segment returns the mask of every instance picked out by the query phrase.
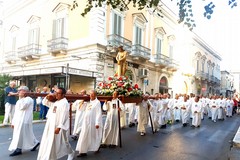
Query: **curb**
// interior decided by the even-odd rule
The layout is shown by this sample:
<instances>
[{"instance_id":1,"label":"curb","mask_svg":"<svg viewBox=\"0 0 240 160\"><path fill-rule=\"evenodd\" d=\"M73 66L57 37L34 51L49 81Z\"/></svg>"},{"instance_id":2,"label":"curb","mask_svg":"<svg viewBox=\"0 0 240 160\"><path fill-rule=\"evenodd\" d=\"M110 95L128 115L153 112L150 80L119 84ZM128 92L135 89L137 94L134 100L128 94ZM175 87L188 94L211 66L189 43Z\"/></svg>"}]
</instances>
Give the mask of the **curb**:
<instances>
[{"instance_id":1,"label":"curb","mask_svg":"<svg viewBox=\"0 0 240 160\"><path fill-rule=\"evenodd\" d=\"M45 123L47 121L45 120L35 120L34 119L33 124L36 123ZM0 128L10 127L11 125L10 124L4 125L5 124L0 124Z\"/></svg>"}]
</instances>

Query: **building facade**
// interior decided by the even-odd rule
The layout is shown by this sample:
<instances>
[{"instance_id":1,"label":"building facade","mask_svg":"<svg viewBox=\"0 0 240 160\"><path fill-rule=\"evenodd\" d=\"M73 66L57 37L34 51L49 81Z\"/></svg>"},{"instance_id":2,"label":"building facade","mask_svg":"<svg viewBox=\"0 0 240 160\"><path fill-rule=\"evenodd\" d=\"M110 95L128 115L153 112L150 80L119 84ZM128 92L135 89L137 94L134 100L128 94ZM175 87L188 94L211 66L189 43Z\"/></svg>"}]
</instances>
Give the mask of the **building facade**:
<instances>
[{"instance_id":1,"label":"building facade","mask_svg":"<svg viewBox=\"0 0 240 160\"><path fill-rule=\"evenodd\" d=\"M221 71L221 94L226 97L232 97L235 91L234 86L234 76L227 71Z\"/></svg>"},{"instance_id":2,"label":"building facade","mask_svg":"<svg viewBox=\"0 0 240 160\"><path fill-rule=\"evenodd\" d=\"M95 88L98 82L105 81L110 76L115 75L117 64L115 59L117 52L117 47L121 45L128 52L127 63L128 64L127 75L132 79L133 83L138 83L142 90L151 94L158 92L165 93L167 92L173 95L176 93L195 93L200 94L217 93L220 86L220 56L200 39L201 38L188 31L185 31L183 27L177 23L177 16L166 5L162 3L155 9L144 9L140 11L136 8L131 8L125 11L122 11L105 6L101 8L95 8L87 15L83 18L81 15L85 5L79 5L79 9L71 10L71 5L69 0L44 0L40 1L24 0L5 7L3 14L3 25L2 29L4 45L0 46L1 56L4 60L1 65L0 72L6 74L10 74L17 80L27 85L31 88L56 85L70 89L75 93L82 89L88 90ZM186 36L181 34L188 34L187 38L183 42L181 39ZM180 32L183 28L184 32Z\"/></svg>"}]
</instances>

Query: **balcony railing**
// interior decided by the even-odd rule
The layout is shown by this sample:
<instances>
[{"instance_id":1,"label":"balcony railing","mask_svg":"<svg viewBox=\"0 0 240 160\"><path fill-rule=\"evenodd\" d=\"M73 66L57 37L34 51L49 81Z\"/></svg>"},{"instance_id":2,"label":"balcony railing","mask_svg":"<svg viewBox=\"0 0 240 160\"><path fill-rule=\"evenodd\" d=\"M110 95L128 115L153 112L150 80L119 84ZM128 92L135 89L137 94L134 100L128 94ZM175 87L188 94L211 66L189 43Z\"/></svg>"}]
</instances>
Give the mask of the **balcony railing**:
<instances>
[{"instance_id":1,"label":"balcony railing","mask_svg":"<svg viewBox=\"0 0 240 160\"><path fill-rule=\"evenodd\" d=\"M48 52L53 53L63 53L65 54L67 50L68 46L68 39L63 37L57 37L59 38L52 39L47 41Z\"/></svg>"},{"instance_id":2,"label":"balcony railing","mask_svg":"<svg viewBox=\"0 0 240 160\"><path fill-rule=\"evenodd\" d=\"M167 68L173 71L175 71L179 68L179 64L176 60L172 59L169 59L169 66L168 64Z\"/></svg>"},{"instance_id":3,"label":"balcony railing","mask_svg":"<svg viewBox=\"0 0 240 160\"><path fill-rule=\"evenodd\" d=\"M220 84L221 81L216 77L214 77L215 83Z\"/></svg>"},{"instance_id":4,"label":"balcony railing","mask_svg":"<svg viewBox=\"0 0 240 160\"><path fill-rule=\"evenodd\" d=\"M17 56L17 52L15 51L8 51L10 52L6 52L5 57L5 61L9 63L15 63L17 59L16 56Z\"/></svg>"},{"instance_id":5,"label":"balcony railing","mask_svg":"<svg viewBox=\"0 0 240 160\"><path fill-rule=\"evenodd\" d=\"M139 44L136 44L132 46L132 51L130 55L134 57L136 59L150 60L151 50L151 49L145 47Z\"/></svg>"},{"instance_id":6,"label":"balcony railing","mask_svg":"<svg viewBox=\"0 0 240 160\"><path fill-rule=\"evenodd\" d=\"M210 78L211 80L211 82L215 82L215 78L212 74Z\"/></svg>"},{"instance_id":7,"label":"balcony railing","mask_svg":"<svg viewBox=\"0 0 240 160\"><path fill-rule=\"evenodd\" d=\"M28 59L39 58L39 55L41 51L41 46L38 44L31 44L18 48L18 57L24 59Z\"/></svg>"},{"instance_id":8,"label":"balcony railing","mask_svg":"<svg viewBox=\"0 0 240 160\"><path fill-rule=\"evenodd\" d=\"M107 36L107 41L108 45L107 46L107 50L112 51L112 50L116 51L116 47L117 48L122 45L124 49L130 53L131 51L132 42L129 40L119 35L115 34L112 34Z\"/></svg>"},{"instance_id":9,"label":"balcony railing","mask_svg":"<svg viewBox=\"0 0 240 160\"><path fill-rule=\"evenodd\" d=\"M196 73L196 77L200 78L202 80L208 80L208 76L207 75L209 74L202 72L204 71L197 71Z\"/></svg>"},{"instance_id":10,"label":"balcony railing","mask_svg":"<svg viewBox=\"0 0 240 160\"><path fill-rule=\"evenodd\" d=\"M155 64L155 66L160 66L162 68L167 67L167 64L168 66L170 62L170 58L162 54L154 54L156 55L152 55L153 59L152 62L156 63Z\"/></svg>"}]
</instances>

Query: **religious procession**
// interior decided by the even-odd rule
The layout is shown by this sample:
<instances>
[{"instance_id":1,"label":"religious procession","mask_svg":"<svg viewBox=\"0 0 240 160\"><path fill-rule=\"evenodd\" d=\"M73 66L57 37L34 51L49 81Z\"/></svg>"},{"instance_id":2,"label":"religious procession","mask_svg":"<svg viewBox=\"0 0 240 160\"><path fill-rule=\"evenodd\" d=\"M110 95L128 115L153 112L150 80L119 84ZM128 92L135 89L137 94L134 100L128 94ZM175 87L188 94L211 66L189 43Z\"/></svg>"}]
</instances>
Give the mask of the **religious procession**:
<instances>
[{"instance_id":1,"label":"religious procession","mask_svg":"<svg viewBox=\"0 0 240 160\"><path fill-rule=\"evenodd\" d=\"M122 89L122 84L123 79L127 80L125 76L126 68L126 60L127 52L120 46L116 59L118 62L118 67L117 74L109 80L113 82L115 78L122 79L120 82L112 83L108 87L113 88L107 91L102 88L98 88L87 91L83 89L79 94L75 95L64 88L55 86L51 93L31 93L27 86L20 86L17 91L15 82L10 82L10 86L5 89L6 94L5 115L4 124L10 123L13 130L13 137L8 151L13 151L9 156L17 156L22 154L22 150L38 151L37 160L55 160L67 155L67 160L71 160L75 158L75 152L77 152L77 157L86 157L89 152L99 153L100 148L111 148L122 147L121 132L124 132L123 128L136 128L136 132L141 136L150 136L171 125L182 123L182 127L188 127L197 128L201 127L202 120L209 119L214 123L230 118L235 114L239 113L238 102L238 96L224 98L222 95L214 95L210 97L192 94L176 94L173 99L169 93L155 93L153 96L148 93L142 93L136 84L127 83L128 87L128 92ZM41 96L41 104L49 109L46 114L46 122L41 141L34 136L32 123L33 119L33 110L34 102L32 97ZM78 142L74 149L69 142L70 138ZM72 119L74 119L73 132L69 137L69 134ZM123 99L125 95L131 97L133 93L132 100ZM109 94L109 96L103 96L102 92ZM74 118L70 116L73 111ZM106 115L104 121L102 115ZM101 87L105 85L102 82Z\"/></svg>"}]
</instances>

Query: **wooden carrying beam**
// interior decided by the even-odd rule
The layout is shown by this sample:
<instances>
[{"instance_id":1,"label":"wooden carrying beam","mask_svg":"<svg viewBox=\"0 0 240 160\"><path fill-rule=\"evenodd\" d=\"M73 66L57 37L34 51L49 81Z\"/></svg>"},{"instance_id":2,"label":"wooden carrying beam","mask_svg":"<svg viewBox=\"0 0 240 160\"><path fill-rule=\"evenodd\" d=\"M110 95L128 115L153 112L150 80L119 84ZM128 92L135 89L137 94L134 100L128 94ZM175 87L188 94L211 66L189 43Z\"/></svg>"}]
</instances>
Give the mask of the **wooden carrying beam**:
<instances>
[{"instance_id":1,"label":"wooden carrying beam","mask_svg":"<svg viewBox=\"0 0 240 160\"><path fill-rule=\"evenodd\" d=\"M65 96L68 101L82 100L86 101L90 101L90 96L88 95L85 96L76 94L66 94ZM118 98L124 103L140 103L142 101L142 97L129 97L121 96L121 94ZM30 93L26 93L26 95L32 97L32 98L43 97L47 96L49 94L44 93L40 93L28 92ZM112 100L112 96L97 96L98 100L103 101L107 100L108 101Z\"/></svg>"}]
</instances>

